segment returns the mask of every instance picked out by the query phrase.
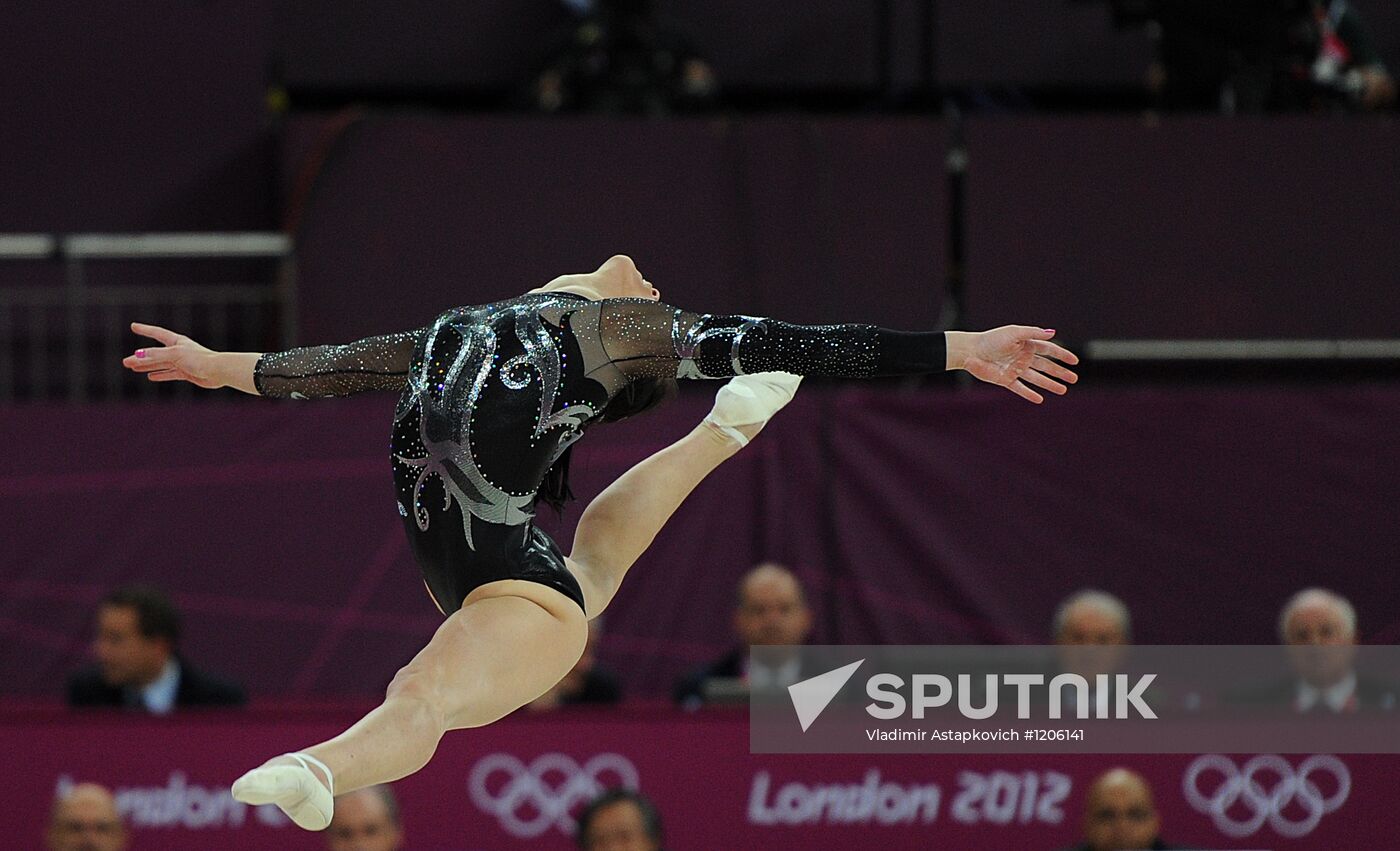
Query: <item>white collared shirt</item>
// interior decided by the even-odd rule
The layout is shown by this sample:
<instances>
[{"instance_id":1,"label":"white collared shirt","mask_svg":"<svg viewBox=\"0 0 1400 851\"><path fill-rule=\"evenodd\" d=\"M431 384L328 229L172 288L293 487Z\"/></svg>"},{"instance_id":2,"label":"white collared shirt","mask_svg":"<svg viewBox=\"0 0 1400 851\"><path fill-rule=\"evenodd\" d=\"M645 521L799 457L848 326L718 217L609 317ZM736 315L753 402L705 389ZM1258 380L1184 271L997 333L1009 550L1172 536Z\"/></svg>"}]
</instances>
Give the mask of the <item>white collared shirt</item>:
<instances>
[{"instance_id":1,"label":"white collared shirt","mask_svg":"<svg viewBox=\"0 0 1400 851\"><path fill-rule=\"evenodd\" d=\"M1321 701L1333 712L1339 713L1347 710L1355 692L1357 681L1355 673L1351 671L1346 677L1325 689L1319 689L1303 680L1298 682L1295 703L1296 711L1306 712L1312 709Z\"/></svg>"},{"instance_id":2,"label":"white collared shirt","mask_svg":"<svg viewBox=\"0 0 1400 851\"><path fill-rule=\"evenodd\" d=\"M746 676L751 690L774 690L783 689L797 682L800 677L800 657L793 656L790 660L777 667L770 667L759 664L750 664L746 672Z\"/></svg>"},{"instance_id":3,"label":"white collared shirt","mask_svg":"<svg viewBox=\"0 0 1400 851\"><path fill-rule=\"evenodd\" d=\"M140 694L142 705L153 714L162 715L169 713L174 707L180 679L180 667L176 659L170 658L159 676L141 689Z\"/></svg>"}]
</instances>

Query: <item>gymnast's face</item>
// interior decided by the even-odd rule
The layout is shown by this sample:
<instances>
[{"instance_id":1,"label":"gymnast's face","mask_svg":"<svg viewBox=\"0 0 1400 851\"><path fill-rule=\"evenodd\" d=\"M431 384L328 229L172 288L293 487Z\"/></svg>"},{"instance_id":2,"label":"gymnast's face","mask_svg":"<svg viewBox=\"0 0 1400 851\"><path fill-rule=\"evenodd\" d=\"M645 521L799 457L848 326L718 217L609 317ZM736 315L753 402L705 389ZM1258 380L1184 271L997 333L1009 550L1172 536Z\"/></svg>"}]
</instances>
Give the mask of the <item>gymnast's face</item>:
<instances>
[{"instance_id":1,"label":"gymnast's face","mask_svg":"<svg viewBox=\"0 0 1400 851\"><path fill-rule=\"evenodd\" d=\"M640 272L632 259L625 255L615 255L607 260L594 272L590 275L599 294L606 298L641 298L659 301L660 293Z\"/></svg>"}]
</instances>

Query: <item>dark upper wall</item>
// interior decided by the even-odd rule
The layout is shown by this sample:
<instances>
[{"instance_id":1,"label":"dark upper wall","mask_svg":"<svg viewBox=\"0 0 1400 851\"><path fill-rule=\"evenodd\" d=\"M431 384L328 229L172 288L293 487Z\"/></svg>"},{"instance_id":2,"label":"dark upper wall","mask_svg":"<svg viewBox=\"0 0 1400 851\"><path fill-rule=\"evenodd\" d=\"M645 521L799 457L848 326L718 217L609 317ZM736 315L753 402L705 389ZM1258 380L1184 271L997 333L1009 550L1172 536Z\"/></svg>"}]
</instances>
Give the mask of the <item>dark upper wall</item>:
<instances>
[{"instance_id":1,"label":"dark upper wall","mask_svg":"<svg viewBox=\"0 0 1400 851\"><path fill-rule=\"evenodd\" d=\"M1197 118L1152 122L1123 118L1065 119L980 119L969 123L968 320L974 326L1003 324L1027 315L1083 338L1393 337L1400 306L1396 269L1400 267L1400 242L1393 237L1400 212L1393 157L1400 140L1400 128L1389 122L1292 117L1269 120Z\"/></svg>"},{"instance_id":2,"label":"dark upper wall","mask_svg":"<svg viewBox=\"0 0 1400 851\"><path fill-rule=\"evenodd\" d=\"M275 56L289 79L309 85L500 87L525 78L570 18L557 0L410 0L392 8L318 0L143 0L115 5L84 0L10 4L0 36L0 191L0 231L268 227L278 223L278 202L269 182L275 165L264 106L266 71ZM934 57L943 83L1130 85L1139 81L1146 55L1141 36L1114 33L1103 6L1093 3L1018 3L1008 0L939 0ZM736 87L872 87L878 80L876 0L810 0L797 15L784 4L755 4L747 0L658 0L658 9L714 61L723 82ZM909 85L920 73L920 0L892 0L895 84ZM1391 64L1400 68L1400 3L1357 0Z\"/></svg>"},{"instance_id":3,"label":"dark upper wall","mask_svg":"<svg viewBox=\"0 0 1400 851\"><path fill-rule=\"evenodd\" d=\"M102 3L87 0L9 4L0 38L0 152L0 231L266 228L276 224L271 183L273 150L264 111L264 65L268 47L271 0L226 0Z\"/></svg>"},{"instance_id":4,"label":"dark upper wall","mask_svg":"<svg viewBox=\"0 0 1400 851\"><path fill-rule=\"evenodd\" d=\"M589 271L613 253L630 253L667 300L694 310L775 315L795 321L868 321L905 327L932 327L938 317L946 238L943 126L916 119L784 119L641 121L458 118L428 115L373 116L348 126L308 117L293 123L289 160L319 149L325 162L298 222L303 340L323 342L425 324L445 308L512 297L566 272Z\"/></svg>"},{"instance_id":5,"label":"dark upper wall","mask_svg":"<svg viewBox=\"0 0 1400 851\"><path fill-rule=\"evenodd\" d=\"M946 127L924 119L758 119L672 122L459 118L401 115L371 117L334 136L300 228L304 341L324 342L424 324L442 308L512 296L564 272L587 270L612 253L631 253L669 301L692 309L774 315L798 321L868 321L903 328L935 327L947 263ZM1390 237L1400 213L1390 154L1400 142L1400 129L1386 122L1302 117L1272 120L1006 117L968 124L966 328L1042 322L1075 339L1211 337L1390 337L1400 309L1400 242ZM334 122L307 118L297 123L288 158L296 161Z\"/></svg>"}]
</instances>

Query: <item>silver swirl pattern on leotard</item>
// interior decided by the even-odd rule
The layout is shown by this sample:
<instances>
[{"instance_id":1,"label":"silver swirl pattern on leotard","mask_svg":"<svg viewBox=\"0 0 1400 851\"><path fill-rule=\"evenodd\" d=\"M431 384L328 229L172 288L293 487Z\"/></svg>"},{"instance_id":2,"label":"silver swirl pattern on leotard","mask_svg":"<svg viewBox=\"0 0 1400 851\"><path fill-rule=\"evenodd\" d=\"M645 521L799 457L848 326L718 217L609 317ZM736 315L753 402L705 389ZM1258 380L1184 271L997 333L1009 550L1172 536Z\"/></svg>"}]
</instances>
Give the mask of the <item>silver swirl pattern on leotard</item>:
<instances>
[{"instance_id":1,"label":"silver swirl pattern on leotard","mask_svg":"<svg viewBox=\"0 0 1400 851\"><path fill-rule=\"evenodd\" d=\"M498 360L497 330L508 315L524 353L511 358L496 371L504 387L521 392L533 384L532 372L539 377L539 413L532 433L536 440L555 427L566 429L550 463L578 438L595 411L588 405L570 405L556 413L552 409L559 390L562 354L543 324L540 311L564 306L562 300L533 300L492 310L488 322L478 307L447 312L438 318L428 333L418 369L410 373L408 386L395 413L398 420L417 410L423 457L395 454L396 460L418 471L411 493L412 514L419 529L427 532L432 514L421 500L429 477L436 476L444 490L443 512L455 502L461 509L464 537L473 546L470 517L494 524L519 525L533 517L534 489L515 493L489 480L479 466L470 421ZM450 366L437 382L433 374L435 347L445 332L461 338ZM448 434L439 434L435 424L450 425Z\"/></svg>"}]
</instances>

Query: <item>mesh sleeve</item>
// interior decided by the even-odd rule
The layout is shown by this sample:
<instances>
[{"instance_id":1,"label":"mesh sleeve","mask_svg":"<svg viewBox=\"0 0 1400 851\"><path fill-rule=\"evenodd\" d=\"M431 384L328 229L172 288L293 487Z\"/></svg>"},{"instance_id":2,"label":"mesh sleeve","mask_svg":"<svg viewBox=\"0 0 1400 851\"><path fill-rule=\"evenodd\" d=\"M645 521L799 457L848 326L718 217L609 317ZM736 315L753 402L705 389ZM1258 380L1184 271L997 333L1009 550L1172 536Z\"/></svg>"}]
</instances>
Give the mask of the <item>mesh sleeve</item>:
<instances>
[{"instance_id":1,"label":"mesh sleeve","mask_svg":"<svg viewBox=\"0 0 1400 851\"><path fill-rule=\"evenodd\" d=\"M415 349L424 332L412 331L371 337L347 344L298 348L261 355L254 368L254 384L260 395L287 398L310 398L342 396L373 390L399 390L404 386Z\"/></svg>"},{"instance_id":2,"label":"mesh sleeve","mask_svg":"<svg viewBox=\"0 0 1400 851\"><path fill-rule=\"evenodd\" d=\"M724 316L697 314L646 300L620 299L603 301L599 328L609 359L629 377L723 378L752 372L783 371L800 375L860 378L864 377L942 372L946 367L946 344L943 332L900 332L865 324L799 325L773 319L738 315Z\"/></svg>"}]
</instances>

